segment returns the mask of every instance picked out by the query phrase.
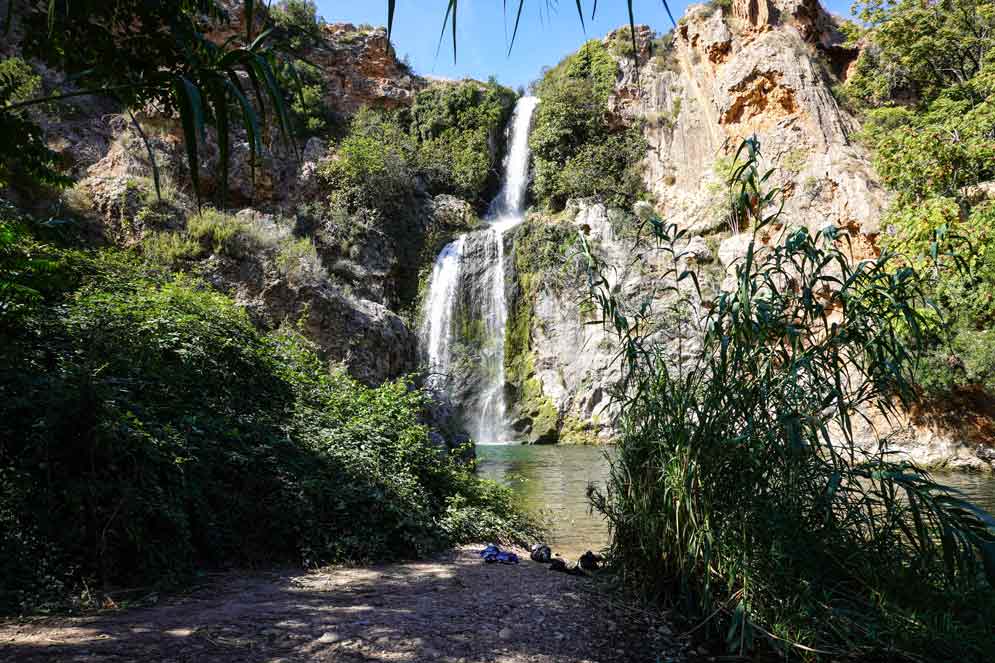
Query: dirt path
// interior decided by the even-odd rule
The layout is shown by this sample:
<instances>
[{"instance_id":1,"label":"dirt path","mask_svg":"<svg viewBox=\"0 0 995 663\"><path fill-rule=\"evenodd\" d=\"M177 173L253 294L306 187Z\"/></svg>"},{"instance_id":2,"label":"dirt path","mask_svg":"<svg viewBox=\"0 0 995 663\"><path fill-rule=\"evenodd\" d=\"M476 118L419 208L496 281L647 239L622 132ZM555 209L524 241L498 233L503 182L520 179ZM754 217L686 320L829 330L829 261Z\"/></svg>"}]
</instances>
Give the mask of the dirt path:
<instances>
[{"instance_id":1,"label":"dirt path","mask_svg":"<svg viewBox=\"0 0 995 663\"><path fill-rule=\"evenodd\" d=\"M226 575L187 596L171 599L156 606L81 618L57 618L21 623L0 624L0 661L327 661L346 662L413 661L525 663L684 661L683 651L662 622L612 599L594 580L552 572L526 558L517 566L485 565L471 548L462 548L430 561L361 568L337 568L314 573L274 573L262 575Z\"/></svg>"}]
</instances>

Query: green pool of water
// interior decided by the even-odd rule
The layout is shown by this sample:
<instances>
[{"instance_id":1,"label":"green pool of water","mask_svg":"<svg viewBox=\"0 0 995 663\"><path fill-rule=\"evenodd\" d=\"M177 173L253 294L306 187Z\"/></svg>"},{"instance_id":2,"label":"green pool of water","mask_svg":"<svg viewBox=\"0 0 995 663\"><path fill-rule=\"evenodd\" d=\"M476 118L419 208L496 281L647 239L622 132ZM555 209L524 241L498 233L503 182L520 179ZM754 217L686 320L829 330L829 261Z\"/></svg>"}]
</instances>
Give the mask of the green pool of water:
<instances>
[{"instance_id":1,"label":"green pool of water","mask_svg":"<svg viewBox=\"0 0 995 663\"><path fill-rule=\"evenodd\" d=\"M598 513L591 514L586 494L587 486L592 483L603 486L608 474L608 465L602 448L583 446L564 445L536 446L510 444L506 445L477 445L476 450L480 475L508 484L519 495L530 509L548 514L551 521L550 544L554 551L566 557L576 557L589 549L597 551L607 543L608 533L606 524Z\"/></svg>"},{"instance_id":2,"label":"green pool of water","mask_svg":"<svg viewBox=\"0 0 995 663\"><path fill-rule=\"evenodd\" d=\"M534 446L509 444L505 445L480 445L476 447L479 472L484 476L509 485L519 495L530 509L548 514L551 519L550 546L566 557L575 557L589 549L597 551L607 543L608 532L606 523L597 513L591 514L586 494L588 485L603 486L608 474L608 464L604 453L610 449L569 445ZM991 513L995 513L995 475L938 472L933 475L939 482L959 489L971 500Z\"/></svg>"}]
</instances>

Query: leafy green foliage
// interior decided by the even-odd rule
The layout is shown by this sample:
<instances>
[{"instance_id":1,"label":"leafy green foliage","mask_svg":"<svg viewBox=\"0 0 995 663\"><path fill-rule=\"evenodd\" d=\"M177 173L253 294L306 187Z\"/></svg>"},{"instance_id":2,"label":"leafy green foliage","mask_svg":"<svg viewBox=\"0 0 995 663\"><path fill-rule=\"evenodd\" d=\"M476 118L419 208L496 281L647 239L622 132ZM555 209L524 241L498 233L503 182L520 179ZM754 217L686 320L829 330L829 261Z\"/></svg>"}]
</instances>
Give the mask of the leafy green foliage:
<instances>
[{"instance_id":1,"label":"leafy green foliage","mask_svg":"<svg viewBox=\"0 0 995 663\"><path fill-rule=\"evenodd\" d=\"M399 309L417 304L419 276L456 229L449 223L437 223L426 228L424 215L418 213L427 195L454 194L483 209L498 187L498 165L503 151L503 130L513 109L515 93L492 82L485 84L469 81L456 85L435 86L419 93L410 111L383 112L366 109L354 115L348 133L337 146L334 158L324 164L320 173L328 186L330 216L349 220L334 224L345 248L356 229L376 230L392 238L399 265L396 277Z\"/></svg>"},{"instance_id":2,"label":"leafy green foliage","mask_svg":"<svg viewBox=\"0 0 995 663\"><path fill-rule=\"evenodd\" d=\"M16 317L23 310L41 299L49 280L49 276L54 269L54 263L48 256L48 247L33 238L28 226L28 221L15 214L4 201L0 201L0 271L0 326L8 324L16 324Z\"/></svg>"},{"instance_id":3,"label":"leafy green foliage","mask_svg":"<svg viewBox=\"0 0 995 663\"><path fill-rule=\"evenodd\" d=\"M370 109L363 109L354 116L349 133L338 146L335 158L323 165L322 174L332 190L335 201L351 212L364 208L376 210L388 218L402 215L413 203L418 162L418 143L405 130L395 116Z\"/></svg>"},{"instance_id":4,"label":"leafy green foliage","mask_svg":"<svg viewBox=\"0 0 995 663\"><path fill-rule=\"evenodd\" d=\"M419 92L409 113L387 113L365 109L354 115L349 133L338 146L336 158L327 165L323 174L341 201L351 210L363 208L375 209L387 217L403 215L410 205L419 179L431 194L451 193L481 207L498 184L496 176L500 151L491 147L497 144L515 103L515 93L492 82L484 85L469 81L455 86L438 86Z\"/></svg>"},{"instance_id":5,"label":"leafy green foliage","mask_svg":"<svg viewBox=\"0 0 995 663\"><path fill-rule=\"evenodd\" d=\"M221 253L237 258L253 254L276 246L281 234L273 224L265 224L255 220L249 221L209 208L205 208L187 220L187 235L214 253Z\"/></svg>"},{"instance_id":6,"label":"leafy green foliage","mask_svg":"<svg viewBox=\"0 0 995 663\"><path fill-rule=\"evenodd\" d=\"M220 152L222 207L227 186L231 134L230 118L237 114L247 132L253 159L261 147L261 127L267 116L261 109L270 108L283 138L289 141L291 128L288 111L274 72L275 52L268 44L272 30L256 31L255 0L245 0L242 7L246 19L244 33L218 44L207 38L208 31L229 25L229 15L218 0L176 0L150 3L142 0L55 0L45 3L15 2L11 7L27 30L26 50L73 76L80 89L53 96L57 99L91 93L111 96L128 109L153 105L180 116L193 186L199 197L199 141L204 141L205 127L212 124L217 132ZM11 110L45 101L41 98L0 107L3 133L8 133L15 122Z\"/></svg>"},{"instance_id":7,"label":"leafy green foliage","mask_svg":"<svg viewBox=\"0 0 995 663\"><path fill-rule=\"evenodd\" d=\"M310 51L327 48L322 32L325 26L325 20L317 14L317 5L311 0L284 0L268 9L272 24L275 41L280 44L280 50L274 54L274 72L279 87L283 90L294 135L299 138L326 134L335 122L335 116L324 100L328 92L325 80L319 69L306 59Z\"/></svg>"},{"instance_id":8,"label":"leafy green foliage","mask_svg":"<svg viewBox=\"0 0 995 663\"><path fill-rule=\"evenodd\" d=\"M448 85L436 86L418 93L410 112L410 132L420 143L419 166L427 178L430 191L452 193L477 205L482 205L496 187L500 150L495 148L508 121L516 100L515 92L492 81L484 85L468 82L456 86Z\"/></svg>"},{"instance_id":9,"label":"leafy green foliage","mask_svg":"<svg viewBox=\"0 0 995 663\"><path fill-rule=\"evenodd\" d=\"M593 299L620 340L625 373L615 396L622 406L622 431L606 491L592 493L595 507L610 520L612 557L629 583L695 609L706 619L699 627L725 639L730 650L745 655L764 641L788 657L875 660L989 660L993 653L990 626L995 610L991 584L995 579L995 519L934 481L927 472L878 447L862 447L852 431L862 412L888 415L914 395L912 380L927 319L920 277L886 251L879 259L853 264L837 229L831 226L814 236L765 211L778 206L777 193L764 190L757 144L748 141L742 149L746 158L734 171L739 226L753 228L754 239L736 270L736 289L704 302L695 276L679 258L687 234L655 217L647 221L658 251L670 261L671 295L665 307L686 333L701 337L701 350L677 353L653 329L654 312L621 296L589 247ZM783 225L783 234L766 248L755 238Z\"/></svg>"},{"instance_id":10,"label":"leafy green foliage","mask_svg":"<svg viewBox=\"0 0 995 663\"><path fill-rule=\"evenodd\" d=\"M943 98L935 101L920 112L897 108L882 108L869 112L865 135L875 150L875 167L887 186L900 194L899 205L912 206L932 196L959 198L964 187L995 178L995 100L972 107L969 101Z\"/></svg>"},{"instance_id":11,"label":"leafy green foliage","mask_svg":"<svg viewBox=\"0 0 995 663\"><path fill-rule=\"evenodd\" d=\"M54 186L65 184L68 180L59 173L56 163L56 155L48 147L41 130L30 118L25 110L4 110L5 106L22 103L37 93L41 86L41 79L22 58L12 57L0 61L0 189L13 184L25 187L40 184Z\"/></svg>"},{"instance_id":12,"label":"leafy green foliage","mask_svg":"<svg viewBox=\"0 0 995 663\"><path fill-rule=\"evenodd\" d=\"M143 254L155 263L175 269L179 269L184 262L198 258L203 252L202 243L185 233L169 232L151 232L143 239L141 249Z\"/></svg>"},{"instance_id":13,"label":"leafy green foliage","mask_svg":"<svg viewBox=\"0 0 995 663\"><path fill-rule=\"evenodd\" d=\"M293 561L307 567L332 562L407 558L462 541L489 539L517 540L534 526L512 503L509 491L476 479L470 469L431 441L424 420L426 397L403 380L367 389L328 365L293 328L262 334L234 302L191 277L174 275L122 253L60 250L56 258L62 271L76 275L77 287L49 292L47 300L22 311L17 325L0 327L0 596L2 612L29 610L47 601L63 599L84 583L103 587L181 581L197 568ZM19 249L30 249L30 240L20 239Z\"/></svg>"},{"instance_id":14,"label":"leafy green foliage","mask_svg":"<svg viewBox=\"0 0 995 663\"><path fill-rule=\"evenodd\" d=\"M4 97L5 103L16 103L26 101L36 94L41 89L41 77L35 73L31 66L22 59L17 57L11 57L0 61L0 80L4 80Z\"/></svg>"},{"instance_id":15,"label":"leafy green foliage","mask_svg":"<svg viewBox=\"0 0 995 663\"><path fill-rule=\"evenodd\" d=\"M290 46L295 49L300 49L317 39L324 24L324 20L318 15L316 3L312 0L282 0L270 8L269 12L275 26L290 34Z\"/></svg>"},{"instance_id":16,"label":"leafy green foliage","mask_svg":"<svg viewBox=\"0 0 995 663\"><path fill-rule=\"evenodd\" d=\"M318 282L326 275L315 246L313 239L308 237L296 238L286 237L279 245L276 257L276 264L281 273L286 276L291 283L305 284Z\"/></svg>"},{"instance_id":17,"label":"leafy green foliage","mask_svg":"<svg viewBox=\"0 0 995 663\"><path fill-rule=\"evenodd\" d=\"M935 396L979 386L992 390L992 360L985 344L995 323L988 300L995 283L991 252L992 203L978 186L995 179L995 10L990 3L971 0L945 0L938 2L862 3L862 18L872 26L865 36L869 44L846 88L848 97L857 101L865 113L864 139L874 149L874 164L885 185L897 195L884 221L888 230L881 243L906 255L916 264L931 267L930 296L945 314L930 329L927 358L918 374L919 383Z\"/></svg>"},{"instance_id":18,"label":"leafy green foliage","mask_svg":"<svg viewBox=\"0 0 995 663\"><path fill-rule=\"evenodd\" d=\"M275 73L279 86L286 91L286 99L293 132L296 137L303 139L311 136L326 135L335 125L335 115L325 102L326 88L324 80L317 68L303 60L285 57L277 60Z\"/></svg>"},{"instance_id":19,"label":"leafy green foliage","mask_svg":"<svg viewBox=\"0 0 995 663\"><path fill-rule=\"evenodd\" d=\"M617 64L611 55L599 41L590 41L546 74L536 86L536 94L543 100L537 109L530 140L535 166L534 192L538 199L553 210L561 209L568 198L598 196L613 206L628 207L642 191L639 164L645 155L646 145L638 127L617 127L608 121L608 100L617 78Z\"/></svg>"},{"instance_id":20,"label":"leafy green foliage","mask_svg":"<svg viewBox=\"0 0 995 663\"><path fill-rule=\"evenodd\" d=\"M892 220L902 228L901 233L887 240L887 245L907 249L912 256L920 256L916 262L930 269L929 292L932 301L942 309L943 317L932 319L926 344L927 353L917 372L917 382L931 395L944 398L969 394L976 388L981 388L985 400L995 393L995 360L991 348L995 323L995 201L975 206L967 217L962 219L957 205L950 199L930 198L921 205L918 211L906 210L892 215Z\"/></svg>"},{"instance_id":21,"label":"leafy green foliage","mask_svg":"<svg viewBox=\"0 0 995 663\"><path fill-rule=\"evenodd\" d=\"M871 26L872 56L879 65L875 73L868 71L863 74L876 77L893 92L904 88L924 100L933 99L947 91L954 90L971 95L970 82L988 62L995 37L995 9L985 0L942 0L924 4L915 0L869 0L855 5L860 11L860 18Z\"/></svg>"}]
</instances>

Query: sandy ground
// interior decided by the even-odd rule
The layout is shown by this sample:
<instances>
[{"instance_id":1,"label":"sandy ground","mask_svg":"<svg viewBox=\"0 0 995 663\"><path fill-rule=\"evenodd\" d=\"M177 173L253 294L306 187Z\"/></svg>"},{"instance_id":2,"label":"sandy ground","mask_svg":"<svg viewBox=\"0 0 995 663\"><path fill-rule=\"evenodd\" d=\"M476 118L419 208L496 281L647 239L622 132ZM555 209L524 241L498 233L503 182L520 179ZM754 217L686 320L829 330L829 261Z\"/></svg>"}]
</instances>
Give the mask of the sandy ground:
<instances>
[{"instance_id":1,"label":"sandy ground","mask_svg":"<svg viewBox=\"0 0 995 663\"><path fill-rule=\"evenodd\" d=\"M169 598L152 607L106 612L90 617L45 619L0 624L0 661L247 661L331 661L351 663L418 661L523 663L528 662L665 662L686 660L683 650L662 618L624 604L595 580L552 572L526 558L518 566L485 565L476 554L476 547L466 547L429 561L360 568L334 568L312 573L223 574L186 596Z\"/></svg>"}]
</instances>

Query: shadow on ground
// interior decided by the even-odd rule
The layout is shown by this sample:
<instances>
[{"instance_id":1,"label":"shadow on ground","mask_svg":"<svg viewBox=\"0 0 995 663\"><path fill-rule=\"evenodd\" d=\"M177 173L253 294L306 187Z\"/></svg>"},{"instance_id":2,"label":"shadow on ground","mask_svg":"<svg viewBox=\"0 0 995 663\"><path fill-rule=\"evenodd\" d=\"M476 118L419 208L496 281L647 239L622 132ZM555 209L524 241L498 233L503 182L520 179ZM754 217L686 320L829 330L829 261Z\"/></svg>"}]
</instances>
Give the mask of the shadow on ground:
<instances>
[{"instance_id":1,"label":"shadow on ground","mask_svg":"<svg viewBox=\"0 0 995 663\"><path fill-rule=\"evenodd\" d=\"M653 616L625 606L600 589L596 581L553 572L527 560L518 566L486 565L467 547L432 561L359 568L337 568L314 573L279 573L264 575L228 575L189 596L154 607L81 618L64 618L0 625L0 661L318 661L355 662L382 661L503 662L596 662L681 660L680 647L669 635L669 629Z\"/></svg>"}]
</instances>

